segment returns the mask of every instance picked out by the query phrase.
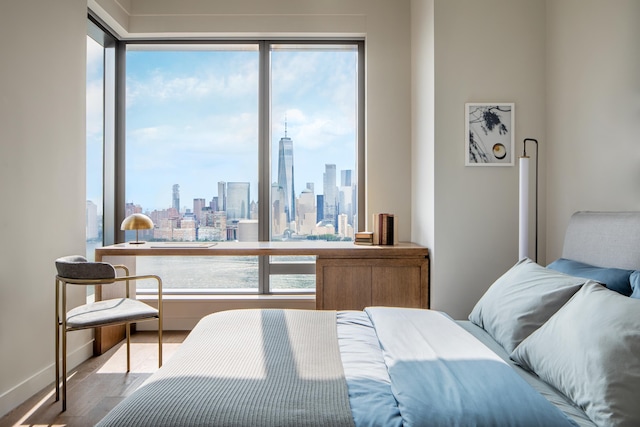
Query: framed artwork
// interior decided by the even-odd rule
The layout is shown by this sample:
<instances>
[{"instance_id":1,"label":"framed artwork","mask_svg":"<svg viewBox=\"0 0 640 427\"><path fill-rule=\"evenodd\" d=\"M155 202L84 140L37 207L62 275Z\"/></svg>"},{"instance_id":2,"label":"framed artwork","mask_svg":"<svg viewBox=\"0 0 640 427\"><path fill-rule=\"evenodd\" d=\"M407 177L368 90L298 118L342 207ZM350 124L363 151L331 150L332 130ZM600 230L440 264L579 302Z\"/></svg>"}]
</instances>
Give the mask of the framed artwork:
<instances>
[{"instance_id":1,"label":"framed artwork","mask_svg":"<svg viewBox=\"0 0 640 427\"><path fill-rule=\"evenodd\" d=\"M465 103L465 110L466 125L465 130L465 166L514 166L514 103Z\"/></svg>"}]
</instances>

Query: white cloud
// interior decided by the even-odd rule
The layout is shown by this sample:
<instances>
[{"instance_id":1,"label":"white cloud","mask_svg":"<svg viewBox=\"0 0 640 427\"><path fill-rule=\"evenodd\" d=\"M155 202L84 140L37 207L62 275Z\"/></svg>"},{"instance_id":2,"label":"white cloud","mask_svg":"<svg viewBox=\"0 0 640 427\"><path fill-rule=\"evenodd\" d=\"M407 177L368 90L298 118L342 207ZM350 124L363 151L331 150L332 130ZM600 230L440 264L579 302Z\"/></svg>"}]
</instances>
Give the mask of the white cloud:
<instances>
[{"instance_id":1,"label":"white cloud","mask_svg":"<svg viewBox=\"0 0 640 427\"><path fill-rule=\"evenodd\" d=\"M152 104L160 101L166 103L210 99L219 99L226 100L248 96L257 96L257 78L255 72L244 73L236 73L228 75L216 74L210 71L203 72L196 69L192 75L184 76L171 76L166 74L161 70L156 70L149 76L142 76L130 77L127 83L127 105L132 106L141 102L145 104Z\"/></svg>"}]
</instances>

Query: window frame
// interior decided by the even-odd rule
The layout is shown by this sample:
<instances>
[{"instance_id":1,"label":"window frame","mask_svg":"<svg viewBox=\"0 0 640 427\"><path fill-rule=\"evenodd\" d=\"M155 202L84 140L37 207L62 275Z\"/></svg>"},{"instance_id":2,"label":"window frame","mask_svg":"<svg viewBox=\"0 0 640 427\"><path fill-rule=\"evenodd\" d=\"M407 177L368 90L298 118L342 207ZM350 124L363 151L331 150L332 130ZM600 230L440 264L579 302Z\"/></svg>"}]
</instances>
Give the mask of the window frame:
<instances>
[{"instance_id":1,"label":"window frame","mask_svg":"<svg viewBox=\"0 0 640 427\"><path fill-rule=\"evenodd\" d=\"M109 62L113 64L113 78L110 84L105 83L105 120L103 218L103 244L108 245L125 242L125 236L119 225L125 218L125 177L126 128L125 124L126 72L126 50L128 45L139 44L153 45L190 44L257 44L259 48L258 115L258 241L269 242L271 237L271 149L270 46L287 44L294 45L340 45L348 44L357 46L357 119L355 164L357 184L357 222L361 228L365 223L365 60L364 40L359 38L313 38L217 39L213 38L201 39L186 38L174 39L140 39L124 40L119 38L103 23L90 13L88 26L95 25L105 34L112 52ZM258 261L259 279L257 294L270 294L287 295L315 293L315 290L273 290L270 286L270 276L280 274L315 274L315 262L290 263L272 262L269 256L260 256ZM205 293L213 295L223 293L212 289ZM107 122L107 114L111 112L111 119Z\"/></svg>"}]
</instances>

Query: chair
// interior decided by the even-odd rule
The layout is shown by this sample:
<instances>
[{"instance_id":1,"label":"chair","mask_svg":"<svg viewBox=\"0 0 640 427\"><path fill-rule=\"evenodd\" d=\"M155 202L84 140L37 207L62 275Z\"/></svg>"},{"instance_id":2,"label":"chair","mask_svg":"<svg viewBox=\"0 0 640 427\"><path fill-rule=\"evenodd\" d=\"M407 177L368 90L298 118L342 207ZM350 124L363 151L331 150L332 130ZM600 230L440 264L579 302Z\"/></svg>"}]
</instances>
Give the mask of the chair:
<instances>
[{"instance_id":1,"label":"chair","mask_svg":"<svg viewBox=\"0 0 640 427\"><path fill-rule=\"evenodd\" d=\"M56 402L60 397L60 334L62 330L62 410L66 412L67 352L67 332L103 326L125 324L127 351L127 372L130 372L130 323L158 319L159 367L162 366L162 282L160 277L152 275L129 276L129 269L123 265L113 265L102 262L88 262L86 258L77 255L59 258L55 262L57 271L56 282L56 307L55 311L56 321ZM106 285L126 281L126 290L125 297L93 302L82 305L67 311L67 285ZM135 299L129 298L129 281L142 279L155 279L158 284L158 309ZM116 269L124 270L124 276L117 277Z\"/></svg>"}]
</instances>

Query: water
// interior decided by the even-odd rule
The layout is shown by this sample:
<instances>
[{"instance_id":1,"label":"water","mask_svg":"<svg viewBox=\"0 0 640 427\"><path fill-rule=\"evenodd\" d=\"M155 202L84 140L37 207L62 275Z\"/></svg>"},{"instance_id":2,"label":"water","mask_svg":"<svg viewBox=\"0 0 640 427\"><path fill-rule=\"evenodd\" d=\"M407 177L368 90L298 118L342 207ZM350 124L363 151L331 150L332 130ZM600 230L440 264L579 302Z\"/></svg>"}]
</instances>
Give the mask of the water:
<instances>
[{"instance_id":1,"label":"water","mask_svg":"<svg viewBox=\"0 0 640 427\"><path fill-rule=\"evenodd\" d=\"M205 257L185 256L169 256L165 257L147 256L141 256L136 258L136 275L151 274L161 276L164 290L177 289L205 291L242 292L257 292L259 280L258 256L209 256ZM291 274L287 275L270 275L270 289L281 291L291 290L295 291L315 289L315 274L304 274L298 275ZM278 256L277 262L292 262L309 261L310 257L290 257ZM87 258L93 259L95 248L101 246L99 242L87 242ZM157 285L154 281L142 281L137 284L137 289L155 289Z\"/></svg>"}]
</instances>

